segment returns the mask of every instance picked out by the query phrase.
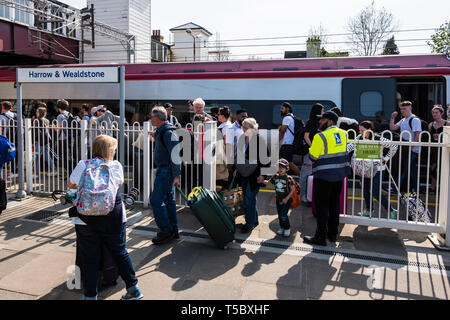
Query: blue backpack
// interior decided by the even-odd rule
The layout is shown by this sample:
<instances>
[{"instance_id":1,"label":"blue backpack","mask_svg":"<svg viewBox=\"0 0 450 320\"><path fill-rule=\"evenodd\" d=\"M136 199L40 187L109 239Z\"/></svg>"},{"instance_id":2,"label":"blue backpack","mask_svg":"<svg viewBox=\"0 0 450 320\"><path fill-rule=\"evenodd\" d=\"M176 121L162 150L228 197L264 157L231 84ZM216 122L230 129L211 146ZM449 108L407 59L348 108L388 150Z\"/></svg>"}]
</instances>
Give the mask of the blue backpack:
<instances>
[{"instance_id":1,"label":"blue backpack","mask_svg":"<svg viewBox=\"0 0 450 320\"><path fill-rule=\"evenodd\" d=\"M0 165L13 161L16 155L16 149L14 145L4 136L0 135Z\"/></svg>"}]
</instances>

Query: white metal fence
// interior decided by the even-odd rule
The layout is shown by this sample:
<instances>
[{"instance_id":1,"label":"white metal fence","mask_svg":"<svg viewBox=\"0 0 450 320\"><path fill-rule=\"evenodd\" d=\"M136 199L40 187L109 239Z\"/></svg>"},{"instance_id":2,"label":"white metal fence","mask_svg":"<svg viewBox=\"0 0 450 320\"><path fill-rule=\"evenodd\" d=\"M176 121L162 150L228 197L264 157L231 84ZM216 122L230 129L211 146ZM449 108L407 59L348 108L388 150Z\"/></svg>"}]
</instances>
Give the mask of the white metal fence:
<instances>
[{"instance_id":1,"label":"white metal fence","mask_svg":"<svg viewBox=\"0 0 450 320\"><path fill-rule=\"evenodd\" d=\"M383 151L394 145L397 149L394 157L388 161L379 171L380 175L364 177L364 172L358 176L353 169L348 181L348 187L344 189L342 223L437 233L448 233L449 197L450 127L439 136L439 142L432 142L432 138L428 132L421 132L420 142L394 141L391 131L382 134L391 141L380 141L373 139L351 140L356 149L361 145L381 145ZM37 120L25 119L24 124L25 175L26 191L37 195L49 195L55 190L65 190L68 177L79 160L91 158L91 144L96 135L103 134L119 137L118 123L96 125L83 121L70 124L63 122L63 129L58 128L57 122L47 123ZM148 206L155 174L153 163L153 153L154 141L150 138L154 132L151 125L147 122L142 125L125 123L125 133L124 194L134 187L140 191L138 202ZM186 193L198 185L215 188L215 162L199 164L182 162L181 186ZM202 156L208 149L206 145L216 139L215 134L216 130L208 130L200 126L195 130L191 127L186 129L192 131L192 141L196 147L192 156ZM7 183L7 188L11 191L18 190L17 161L5 165L1 176ZM17 145L17 122L12 121L2 127L2 133ZM410 159L416 150L418 167L412 166ZM178 193L176 197L178 205L187 205ZM433 176L436 180L436 191L430 191ZM402 173L407 170L404 184L400 184ZM375 161L368 160L371 164L368 170L376 167ZM409 207L411 203L425 204L423 209L416 205ZM216 122L204 124L216 129ZM418 213L429 212L425 219ZM419 177L414 185L413 174ZM417 190L416 194L410 194L412 189ZM386 209L382 204L387 202Z\"/></svg>"},{"instance_id":2,"label":"white metal fence","mask_svg":"<svg viewBox=\"0 0 450 320\"><path fill-rule=\"evenodd\" d=\"M74 121L70 124L64 120L59 128L56 119L52 123L36 120L26 119L24 128L25 142L25 170L26 192L38 195L48 195L57 190L65 190L68 177L80 160L88 159L92 157L91 145L94 138L99 135L104 134L118 138L119 133L118 124L114 122L110 123L94 124L87 121ZM128 193L133 187L140 191L138 203L148 204L156 170L153 164L153 155L154 141L151 137L154 131L148 122L141 125L137 123L129 124L125 122L125 160L123 164L124 172L124 193ZM181 186L184 191L189 191L198 185L206 184L208 177L211 182L210 174L204 174L211 166L182 162ZM194 143L198 145L204 134L202 126L198 131L193 132ZM9 180L8 189L17 190L17 178ZM186 205L181 195L177 195L177 204ZM120 152L116 152L117 159ZM8 168L14 166L8 164Z\"/></svg>"},{"instance_id":3,"label":"white metal fence","mask_svg":"<svg viewBox=\"0 0 450 320\"><path fill-rule=\"evenodd\" d=\"M449 213L446 200L448 191L449 174L448 166L442 166L450 160L444 152L450 148L450 132L444 132L440 134L436 142L432 142L432 138L429 132L422 132L419 138L420 142L394 141L392 132L387 131L381 134L390 141L376 140L374 134L370 139L350 140L356 149L363 145L378 145L385 156L390 149L395 154L384 164L377 160L360 160L354 155L351 160L353 170L348 183L348 188L344 188L344 208L341 222L353 224L436 233L445 233L447 217ZM435 179L435 190L431 189L433 179ZM418 159L415 167L413 159ZM366 165L361 165L363 161Z\"/></svg>"}]
</instances>

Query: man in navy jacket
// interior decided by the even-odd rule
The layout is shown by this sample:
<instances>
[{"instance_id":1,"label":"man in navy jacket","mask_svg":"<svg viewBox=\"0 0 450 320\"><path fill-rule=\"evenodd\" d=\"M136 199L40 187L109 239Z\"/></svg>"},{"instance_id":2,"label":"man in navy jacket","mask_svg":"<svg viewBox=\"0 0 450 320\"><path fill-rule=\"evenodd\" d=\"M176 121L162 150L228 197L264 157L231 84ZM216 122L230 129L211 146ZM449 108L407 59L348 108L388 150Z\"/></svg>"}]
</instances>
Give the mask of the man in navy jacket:
<instances>
[{"instance_id":1,"label":"man in navy jacket","mask_svg":"<svg viewBox=\"0 0 450 320\"><path fill-rule=\"evenodd\" d=\"M178 139L172 127L167 120L167 113L164 107L153 107L151 114L151 125L157 128L154 138L154 164L157 168L156 176L154 182L154 187L151 196L150 202L154 215L156 224L160 230L156 238L152 239L153 243L157 245L169 242L173 239L179 238L178 231L176 211L176 204L174 194L174 185L180 185L181 161L179 155Z\"/></svg>"}]
</instances>

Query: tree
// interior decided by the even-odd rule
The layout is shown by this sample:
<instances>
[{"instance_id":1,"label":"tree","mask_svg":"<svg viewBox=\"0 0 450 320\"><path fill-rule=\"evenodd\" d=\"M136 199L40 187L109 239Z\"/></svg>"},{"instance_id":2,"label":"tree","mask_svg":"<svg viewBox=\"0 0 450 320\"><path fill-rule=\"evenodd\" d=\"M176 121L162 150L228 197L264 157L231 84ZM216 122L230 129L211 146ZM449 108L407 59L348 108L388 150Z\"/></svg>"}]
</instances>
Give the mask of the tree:
<instances>
[{"instance_id":1,"label":"tree","mask_svg":"<svg viewBox=\"0 0 450 320\"><path fill-rule=\"evenodd\" d=\"M392 36L386 43L382 54L385 55L396 55L400 54L400 52L397 45L396 45L394 36Z\"/></svg>"},{"instance_id":2,"label":"tree","mask_svg":"<svg viewBox=\"0 0 450 320\"><path fill-rule=\"evenodd\" d=\"M437 53L450 54L450 22L446 21L443 25L441 25L434 35L431 36L432 42L428 41L427 43L431 48L433 52Z\"/></svg>"},{"instance_id":3,"label":"tree","mask_svg":"<svg viewBox=\"0 0 450 320\"><path fill-rule=\"evenodd\" d=\"M350 39L355 47L355 51L360 55L371 56L376 55L382 42L386 41L392 33L395 27L394 16L384 8L377 10L374 1L350 21L347 26L348 31L351 33Z\"/></svg>"}]
</instances>

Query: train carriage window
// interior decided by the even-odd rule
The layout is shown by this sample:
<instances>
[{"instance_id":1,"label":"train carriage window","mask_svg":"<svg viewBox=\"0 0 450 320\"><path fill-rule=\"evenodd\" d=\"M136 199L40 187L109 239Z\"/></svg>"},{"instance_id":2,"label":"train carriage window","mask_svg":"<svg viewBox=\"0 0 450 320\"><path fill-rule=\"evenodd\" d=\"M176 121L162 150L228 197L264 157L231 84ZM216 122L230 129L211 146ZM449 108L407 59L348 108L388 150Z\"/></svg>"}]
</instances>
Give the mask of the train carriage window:
<instances>
[{"instance_id":1,"label":"train carriage window","mask_svg":"<svg viewBox=\"0 0 450 320\"><path fill-rule=\"evenodd\" d=\"M362 115L369 117L375 117L375 113L382 110L383 108L383 98L382 94L378 91L366 91L361 93L360 98L360 111Z\"/></svg>"},{"instance_id":2,"label":"train carriage window","mask_svg":"<svg viewBox=\"0 0 450 320\"><path fill-rule=\"evenodd\" d=\"M325 111L329 110L334 107L336 107L335 103L331 101L288 101L292 106L293 110L293 114L298 118L299 118L305 122L309 119L309 114L312 106L316 103L320 103L325 107ZM280 114L280 110L282 102L280 102L273 106L272 120L274 125L278 126L282 124L282 119Z\"/></svg>"},{"instance_id":3,"label":"train carriage window","mask_svg":"<svg viewBox=\"0 0 450 320\"><path fill-rule=\"evenodd\" d=\"M228 103L207 103L205 107L205 111L209 113L209 111L210 113L212 108L219 108L219 109L225 106L227 106L229 107L232 114L233 115L235 115L237 111L243 108L240 104L232 103L226 104Z\"/></svg>"}]
</instances>

